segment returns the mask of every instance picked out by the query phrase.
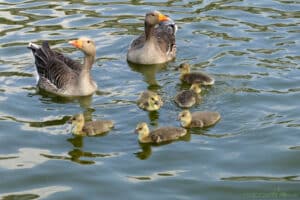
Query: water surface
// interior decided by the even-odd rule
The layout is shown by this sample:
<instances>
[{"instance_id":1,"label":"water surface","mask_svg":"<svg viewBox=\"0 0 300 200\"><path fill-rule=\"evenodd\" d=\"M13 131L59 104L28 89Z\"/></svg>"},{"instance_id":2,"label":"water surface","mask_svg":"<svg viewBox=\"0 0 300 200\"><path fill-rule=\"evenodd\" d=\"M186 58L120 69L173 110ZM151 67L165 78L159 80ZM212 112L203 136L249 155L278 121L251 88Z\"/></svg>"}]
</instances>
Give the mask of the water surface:
<instances>
[{"instance_id":1,"label":"water surface","mask_svg":"<svg viewBox=\"0 0 300 200\"><path fill-rule=\"evenodd\" d=\"M35 1L5 0L0 2L0 46L0 178L0 199L151 199L155 198L168 199L300 199L300 158L300 118L299 102L300 96L300 54L300 2L291 0L269 0L253 1L249 0L165 1L87 1ZM36 91L35 70L33 56L26 46L30 41L40 44L42 40L49 40L52 47L80 61L82 54L66 42L81 36L88 36L94 39L97 45L97 59L92 71L94 78L99 86L99 91L91 97L66 99ZM192 108L192 111L213 110L221 113L222 119L218 124L207 129L191 129L188 135L179 141L163 145L142 145L137 142L137 137L133 132L137 123L143 121L149 123L151 128L167 125L179 126L176 115L182 110L173 103L173 96L187 85L181 85L178 79L179 75L175 68L182 62L192 63L192 70L201 70L215 76L216 85L202 89L203 102ZM172 17L178 23L177 44L178 52L176 61L150 68L127 64L126 51L131 40L142 32L144 14L150 10L158 10ZM72 135L66 121L75 113L84 113L86 119L113 119L116 123L116 128L108 134L98 137L77 137ZM144 89L151 89L161 94L166 103L160 111L148 113L139 109L134 102Z\"/></svg>"}]
</instances>

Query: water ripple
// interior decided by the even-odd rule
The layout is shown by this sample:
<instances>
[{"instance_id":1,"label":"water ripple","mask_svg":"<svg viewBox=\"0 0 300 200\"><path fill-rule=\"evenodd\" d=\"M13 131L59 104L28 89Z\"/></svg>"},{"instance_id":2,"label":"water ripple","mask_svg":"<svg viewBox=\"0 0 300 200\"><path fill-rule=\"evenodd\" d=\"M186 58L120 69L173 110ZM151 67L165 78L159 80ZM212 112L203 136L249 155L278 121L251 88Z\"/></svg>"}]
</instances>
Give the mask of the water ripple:
<instances>
[{"instance_id":1,"label":"water ripple","mask_svg":"<svg viewBox=\"0 0 300 200\"><path fill-rule=\"evenodd\" d=\"M271 182L288 191L298 191L299 179L297 172L300 165L298 160L299 140L299 101L300 96L299 15L300 5L297 1L287 0L254 0L162 1L88 0L66 1L2 0L0 4L0 81L0 147L1 152L0 165L4 181L0 186L1 198L86 199L86 193L92 200L101 197L108 199L133 198L151 199L157 196L156 191L160 191L160 198L172 198L193 199L198 199L200 195L205 199L241 199L240 193L255 190L268 190ZM35 69L32 54L26 47L28 42L40 43L47 39L53 48L81 62L83 54L69 45L67 41L81 36L89 36L95 40L97 47L97 58L91 73L99 86L99 91L91 97L75 98L62 98L36 90ZM139 144L133 132L137 122L145 121L153 128L166 125L180 126L176 118L181 109L172 101L177 92L189 87L179 82L179 73L173 69L183 62L190 62L193 71L202 71L212 75L217 80L213 87L203 87L203 102L190 111L213 110L221 113L222 119L217 125L206 129L190 129L188 135L179 142L155 146ZM150 10L159 10L175 20L179 28L176 38L178 51L176 60L167 64L148 67L129 64L126 60L127 47L133 39L143 32L144 14ZM77 137L72 135L66 121L75 113L83 113L87 120L106 118L116 120L116 128L102 137ZM139 109L135 102L140 92L149 88L161 94L165 102L161 110L149 113ZM144 184L151 186L145 189Z\"/></svg>"}]
</instances>

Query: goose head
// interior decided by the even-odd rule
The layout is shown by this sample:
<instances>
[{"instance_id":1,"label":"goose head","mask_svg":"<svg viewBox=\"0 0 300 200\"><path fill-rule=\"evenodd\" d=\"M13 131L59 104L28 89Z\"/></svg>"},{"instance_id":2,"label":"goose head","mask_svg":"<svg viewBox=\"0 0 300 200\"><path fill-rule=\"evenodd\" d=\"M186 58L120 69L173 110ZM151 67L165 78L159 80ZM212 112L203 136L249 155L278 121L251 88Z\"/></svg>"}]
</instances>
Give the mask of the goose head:
<instances>
[{"instance_id":1,"label":"goose head","mask_svg":"<svg viewBox=\"0 0 300 200\"><path fill-rule=\"evenodd\" d=\"M96 48L95 43L94 41L87 37L82 37L76 40L73 40L69 41L69 45L70 44L79 49L85 54L89 56L95 56L96 52Z\"/></svg>"},{"instance_id":2,"label":"goose head","mask_svg":"<svg viewBox=\"0 0 300 200\"><path fill-rule=\"evenodd\" d=\"M170 18L165 15L164 15L158 11L152 11L154 12L150 12L146 14L145 19L145 24L147 25L151 25L153 26L160 23L161 22L170 20Z\"/></svg>"}]
</instances>

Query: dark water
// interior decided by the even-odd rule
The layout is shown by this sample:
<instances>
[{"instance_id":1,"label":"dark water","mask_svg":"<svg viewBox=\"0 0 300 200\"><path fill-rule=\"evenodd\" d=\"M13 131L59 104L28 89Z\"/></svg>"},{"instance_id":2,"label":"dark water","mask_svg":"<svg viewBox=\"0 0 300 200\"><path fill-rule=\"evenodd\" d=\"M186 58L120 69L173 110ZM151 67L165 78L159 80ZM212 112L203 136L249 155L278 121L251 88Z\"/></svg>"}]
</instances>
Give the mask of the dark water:
<instances>
[{"instance_id":1,"label":"dark water","mask_svg":"<svg viewBox=\"0 0 300 200\"><path fill-rule=\"evenodd\" d=\"M155 1L113 1L29 1L5 0L0 2L0 103L0 198L7 199L204 199L300 199L300 112L299 107L300 83L300 2L291 0L261 0ZM68 45L67 41L81 36L93 37L97 45L97 59L92 71L94 78L99 86L99 91L94 96L77 99L66 99L39 93L35 86L35 70L32 54L25 48L29 42L40 43L48 39L53 47L74 58L82 59L82 53ZM194 70L202 70L215 76L216 83L213 87L203 89L203 102L191 110L215 110L221 113L222 119L216 126L203 130L191 130L188 136L177 142L157 146L140 145L133 131L138 122L145 121L153 128L165 125L178 126L177 115L180 110L171 99L181 87L175 67L185 61L191 63ZM158 10L171 16L179 26L177 37L178 54L175 61L162 66L148 67L131 66L125 61L127 48L132 39L142 32L144 14L150 10ZM70 128L66 122L71 115L83 112L88 119L114 119L117 127L103 137L75 137L70 132ZM159 112L148 113L139 109L135 103L139 93L148 88L158 91L164 98L165 104Z\"/></svg>"}]
</instances>

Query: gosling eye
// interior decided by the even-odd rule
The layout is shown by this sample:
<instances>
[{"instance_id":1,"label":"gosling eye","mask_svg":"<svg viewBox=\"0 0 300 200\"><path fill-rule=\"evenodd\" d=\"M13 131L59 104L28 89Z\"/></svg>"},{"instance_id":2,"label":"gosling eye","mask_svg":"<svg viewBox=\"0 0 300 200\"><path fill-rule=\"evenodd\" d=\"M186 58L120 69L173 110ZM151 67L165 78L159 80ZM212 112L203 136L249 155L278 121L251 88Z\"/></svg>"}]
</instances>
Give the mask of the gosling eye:
<instances>
[{"instance_id":1,"label":"gosling eye","mask_svg":"<svg viewBox=\"0 0 300 200\"><path fill-rule=\"evenodd\" d=\"M91 41L89 40L87 41L88 45Z\"/></svg>"},{"instance_id":2,"label":"gosling eye","mask_svg":"<svg viewBox=\"0 0 300 200\"><path fill-rule=\"evenodd\" d=\"M155 98L153 97L152 96L151 100L155 101Z\"/></svg>"}]
</instances>

